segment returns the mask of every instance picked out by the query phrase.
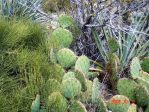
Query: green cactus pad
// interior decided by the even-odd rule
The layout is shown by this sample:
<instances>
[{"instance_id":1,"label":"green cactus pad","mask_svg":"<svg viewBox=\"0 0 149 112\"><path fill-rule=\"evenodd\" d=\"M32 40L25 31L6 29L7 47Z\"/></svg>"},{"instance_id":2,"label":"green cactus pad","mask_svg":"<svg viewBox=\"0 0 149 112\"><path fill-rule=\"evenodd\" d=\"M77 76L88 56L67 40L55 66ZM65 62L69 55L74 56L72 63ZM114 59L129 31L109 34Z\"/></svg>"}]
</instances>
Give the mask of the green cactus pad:
<instances>
[{"instance_id":1,"label":"green cactus pad","mask_svg":"<svg viewBox=\"0 0 149 112\"><path fill-rule=\"evenodd\" d=\"M132 78L134 78L134 79L138 77L140 72L141 68L140 62L138 57L134 57L136 58L133 58L132 62L131 60L130 70Z\"/></svg>"},{"instance_id":2,"label":"green cactus pad","mask_svg":"<svg viewBox=\"0 0 149 112\"><path fill-rule=\"evenodd\" d=\"M117 51L119 47L119 45L115 38L109 38L108 43L110 51L111 52L113 53Z\"/></svg>"},{"instance_id":3,"label":"green cactus pad","mask_svg":"<svg viewBox=\"0 0 149 112\"><path fill-rule=\"evenodd\" d=\"M128 109L130 105L130 103L129 99L125 96L121 95L116 95L114 96L109 100L108 104L108 108L113 112L127 112Z\"/></svg>"},{"instance_id":4,"label":"green cactus pad","mask_svg":"<svg viewBox=\"0 0 149 112\"><path fill-rule=\"evenodd\" d=\"M136 82L132 80L125 78L121 78L123 79L119 79L117 86L118 93L121 95L127 96L129 99L134 101L135 99L136 101L136 91L138 86Z\"/></svg>"},{"instance_id":5,"label":"green cactus pad","mask_svg":"<svg viewBox=\"0 0 149 112\"><path fill-rule=\"evenodd\" d=\"M105 102L102 98L98 98L99 105L99 109L98 112L108 112L107 106Z\"/></svg>"},{"instance_id":6,"label":"green cactus pad","mask_svg":"<svg viewBox=\"0 0 149 112\"><path fill-rule=\"evenodd\" d=\"M140 74L138 78L137 77L137 82L141 85L146 86L146 87L148 90L149 92L149 74L147 72L141 71L140 70Z\"/></svg>"},{"instance_id":7,"label":"green cactus pad","mask_svg":"<svg viewBox=\"0 0 149 112\"><path fill-rule=\"evenodd\" d=\"M136 104L131 104L129 107L127 112L137 112L137 108Z\"/></svg>"},{"instance_id":8,"label":"green cactus pad","mask_svg":"<svg viewBox=\"0 0 149 112\"><path fill-rule=\"evenodd\" d=\"M81 90L84 92L87 90L86 80L85 75L86 74L84 74L80 71L79 70L75 70L75 77L80 81L82 88Z\"/></svg>"},{"instance_id":9,"label":"green cactus pad","mask_svg":"<svg viewBox=\"0 0 149 112\"><path fill-rule=\"evenodd\" d=\"M142 70L149 73L149 56L148 58L144 58L141 64Z\"/></svg>"},{"instance_id":10,"label":"green cactus pad","mask_svg":"<svg viewBox=\"0 0 149 112\"><path fill-rule=\"evenodd\" d=\"M31 112L38 112L40 108L40 95L36 95L36 97L34 101L32 103L31 108Z\"/></svg>"},{"instance_id":11,"label":"green cactus pad","mask_svg":"<svg viewBox=\"0 0 149 112\"><path fill-rule=\"evenodd\" d=\"M74 65L76 61L76 56L73 51L69 50L71 49L64 48L60 50L59 50L57 54L57 59L60 65L65 68L68 68Z\"/></svg>"},{"instance_id":12,"label":"green cactus pad","mask_svg":"<svg viewBox=\"0 0 149 112\"><path fill-rule=\"evenodd\" d=\"M70 112L87 112L87 111L84 105L79 101L75 101L71 103L73 104L70 105Z\"/></svg>"},{"instance_id":13,"label":"green cactus pad","mask_svg":"<svg viewBox=\"0 0 149 112\"><path fill-rule=\"evenodd\" d=\"M65 80L69 78L75 78L75 73L70 71L68 72L63 76L63 80Z\"/></svg>"},{"instance_id":14,"label":"green cactus pad","mask_svg":"<svg viewBox=\"0 0 149 112\"><path fill-rule=\"evenodd\" d=\"M60 48L69 47L70 46L73 40L73 36L72 33L65 29L61 28L56 28L58 29L55 29L52 33L50 41L52 44L56 44L52 46Z\"/></svg>"},{"instance_id":15,"label":"green cactus pad","mask_svg":"<svg viewBox=\"0 0 149 112\"><path fill-rule=\"evenodd\" d=\"M79 57L76 62L75 66L75 70L78 70L83 73L87 76L89 69L90 65L90 61L89 61L88 57L87 57L84 55L83 55Z\"/></svg>"},{"instance_id":16,"label":"green cactus pad","mask_svg":"<svg viewBox=\"0 0 149 112\"><path fill-rule=\"evenodd\" d=\"M81 101L84 102L91 102L92 88L93 82L89 80L86 80L87 90L84 92L82 92L81 97Z\"/></svg>"},{"instance_id":17,"label":"green cactus pad","mask_svg":"<svg viewBox=\"0 0 149 112\"><path fill-rule=\"evenodd\" d=\"M55 92L51 94L48 98L48 109L49 111L47 112L66 112L67 108L67 101L59 92Z\"/></svg>"},{"instance_id":18,"label":"green cactus pad","mask_svg":"<svg viewBox=\"0 0 149 112\"><path fill-rule=\"evenodd\" d=\"M60 15L60 17L58 18L58 22L61 27L65 28L73 26L75 23L75 22L72 17L64 14Z\"/></svg>"},{"instance_id":19,"label":"green cactus pad","mask_svg":"<svg viewBox=\"0 0 149 112\"><path fill-rule=\"evenodd\" d=\"M44 86L43 89L46 89L42 91L46 93L43 94L46 95L48 98L48 95L54 92L61 92L61 85L57 80L53 79L49 79Z\"/></svg>"},{"instance_id":20,"label":"green cactus pad","mask_svg":"<svg viewBox=\"0 0 149 112\"><path fill-rule=\"evenodd\" d=\"M143 85L141 86L137 89L136 97L137 103L137 105L142 106L146 106L148 104L149 98L149 92L146 87L144 87Z\"/></svg>"},{"instance_id":21,"label":"green cactus pad","mask_svg":"<svg viewBox=\"0 0 149 112\"><path fill-rule=\"evenodd\" d=\"M75 78L69 78L67 79L62 81L62 91L63 95L67 98L72 98L73 100L73 98L81 93L81 83Z\"/></svg>"},{"instance_id":22,"label":"green cactus pad","mask_svg":"<svg viewBox=\"0 0 149 112\"><path fill-rule=\"evenodd\" d=\"M98 101L98 99L100 95L100 84L98 78L96 78L93 80L92 93L92 103L97 103Z\"/></svg>"}]
</instances>

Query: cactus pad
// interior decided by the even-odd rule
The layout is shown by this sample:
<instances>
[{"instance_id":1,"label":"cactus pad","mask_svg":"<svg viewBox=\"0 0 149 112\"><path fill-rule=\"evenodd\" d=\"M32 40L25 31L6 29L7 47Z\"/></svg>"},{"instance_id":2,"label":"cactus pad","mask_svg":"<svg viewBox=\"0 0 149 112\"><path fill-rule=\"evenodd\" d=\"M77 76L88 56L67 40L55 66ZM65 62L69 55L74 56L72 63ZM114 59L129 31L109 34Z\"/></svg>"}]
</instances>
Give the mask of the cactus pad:
<instances>
[{"instance_id":1,"label":"cactus pad","mask_svg":"<svg viewBox=\"0 0 149 112\"><path fill-rule=\"evenodd\" d=\"M144 71L149 73L149 57L145 58L144 58L141 64L141 66L143 70Z\"/></svg>"},{"instance_id":2,"label":"cactus pad","mask_svg":"<svg viewBox=\"0 0 149 112\"><path fill-rule=\"evenodd\" d=\"M129 107L127 112L137 112L137 108L136 104L131 104Z\"/></svg>"},{"instance_id":3,"label":"cactus pad","mask_svg":"<svg viewBox=\"0 0 149 112\"><path fill-rule=\"evenodd\" d=\"M118 93L121 95L127 96L130 100L136 100L136 93L137 87L138 87L136 82L132 80L125 78L121 78L123 79L119 79L117 86Z\"/></svg>"},{"instance_id":4,"label":"cactus pad","mask_svg":"<svg viewBox=\"0 0 149 112\"><path fill-rule=\"evenodd\" d=\"M136 95L137 103L139 106L146 106L148 104L149 98L149 93L146 87L142 86L140 86L137 91Z\"/></svg>"},{"instance_id":5,"label":"cactus pad","mask_svg":"<svg viewBox=\"0 0 149 112\"><path fill-rule=\"evenodd\" d=\"M87 112L87 111L84 105L79 101L76 101L72 102L72 103L70 107L70 112Z\"/></svg>"},{"instance_id":6,"label":"cactus pad","mask_svg":"<svg viewBox=\"0 0 149 112\"><path fill-rule=\"evenodd\" d=\"M60 92L61 90L61 86L59 82L57 80L53 79L49 79L46 83L44 87L45 91L44 89L45 93L46 91L45 95L49 95L50 94L54 92ZM47 97L48 97L49 96L47 96Z\"/></svg>"},{"instance_id":7,"label":"cactus pad","mask_svg":"<svg viewBox=\"0 0 149 112\"><path fill-rule=\"evenodd\" d=\"M73 26L75 23L75 22L72 17L64 14L60 15L60 17L58 18L58 22L61 27L65 28Z\"/></svg>"},{"instance_id":8,"label":"cactus pad","mask_svg":"<svg viewBox=\"0 0 149 112\"><path fill-rule=\"evenodd\" d=\"M97 112L108 112L107 106L105 102L102 98L100 98L98 99L99 105L99 111Z\"/></svg>"},{"instance_id":9,"label":"cactus pad","mask_svg":"<svg viewBox=\"0 0 149 112\"><path fill-rule=\"evenodd\" d=\"M48 108L49 112L66 112L67 108L67 101L59 92L55 92L51 94L48 98Z\"/></svg>"},{"instance_id":10,"label":"cactus pad","mask_svg":"<svg viewBox=\"0 0 149 112\"><path fill-rule=\"evenodd\" d=\"M140 72L141 68L140 62L138 57L137 57L133 58L133 59L130 66L130 70L132 78L134 78L134 79L138 77Z\"/></svg>"},{"instance_id":11,"label":"cactus pad","mask_svg":"<svg viewBox=\"0 0 149 112\"><path fill-rule=\"evenodd\" d=\"M87 90L86 80L85 76L86 75L81 72L82 71L76 70L75 73L75 77L80 81L82 88L81 90L84 92Z\"/></svg>"},{"instance_id":12,"label":"cactus pad","mask_svg":"<svg viewBox=\"0 0 149 112\"><path fill-rule=\"evenodd\" d=\"M67 79L62 81L62 91L63 95L67 98L72 98L73 100L73 98L81 93L81 83L75 78L69 78Z\"/></svg>"},{"instance_id":13,"label":"cactus pad","mask_svg":"<svg viewBox=\"0 0 149 112\"><path fill-rule=\"evenodd\" d=\"M73 40L73 36L72 33L65 29L61 28L59 28L55 29L52 33L51 38L51 43L52 43L56 44L52 46L56 47L63 48L65 47L69 47L71 44Z\"/></svg>"},{"instance_id":14,"label":"cactus pad","mask_svg":"<svg viewBox=\"0 0 149 112\"><path fill-rule=\"evenodd\" d=\"M71 72L67 72L63 77L63 80L65 80L69 78L75 78L75 73L70 71Z\"/></svg>"},{"instance_id":15,"label":"cactus pad","mask_svg":"<svg viewBox=\"0 0 149 112\"><path fill-rule=\"evenodd\" d=\"M85 55L81 55L83 56L80 56L76 62L75 66L75 70L78 70L86 75L87 75L89 70L90 64L89 60Z\"/></svg>"},{"instance_id":16,"label":"cactus pad","mask_svg":"<svg viewBox=\"0 0 149 112\"><path fill-rule=\"evenodd\" d=\"M36 97L34 101L32 102L31 111L32 112L38 112L40 108L40 95L36 95Z\"/></svg>"},{"instance_id":17,"label":"cactus pad","mask_svg":"<svg viewBox=\"0 0 149 112\"><path fill-rule=\"evenodd\" d=\"M93 80L92 93L92 103L97 103L98 101L99 96L100 94L100 90L99 92L100 88L100 84L98 80L98 78L96 78Z\"/></svg>"},{"instance_id":18,"label":"cactus pad","mask_svg":"<svg viewBox=\"0 0 149 112\"><path fill-rule=\"evenodd\" d=\"M127 112L128 109L130 105L130 103L129 99L125 96L121 95L116 95L114 96L109 100L108 104L108 108L113 112Z\"/></svg>"},{"instance_id":19,"label":"cactus pad","mask_svg":"<svg viewBox=\"0 0 149 112\"><path fill-rule=\"evenodd\" d=\"M60 65L65 68L68 68L74 65L76 61L76 56L73 51L69 50L71 49L64 48L60 50L59 50L57 54L57 59Z\"/></svg>"}]
</instances>

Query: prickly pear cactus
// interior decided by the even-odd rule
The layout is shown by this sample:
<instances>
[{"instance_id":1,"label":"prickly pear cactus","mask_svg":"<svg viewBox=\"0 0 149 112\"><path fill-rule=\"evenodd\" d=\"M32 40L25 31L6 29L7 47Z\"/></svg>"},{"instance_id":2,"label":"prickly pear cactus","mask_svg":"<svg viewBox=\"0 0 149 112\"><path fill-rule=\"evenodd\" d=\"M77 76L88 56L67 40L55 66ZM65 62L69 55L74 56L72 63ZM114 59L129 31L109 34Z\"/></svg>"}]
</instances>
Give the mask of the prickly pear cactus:
<instances>
[{"instance_id":1,"label":"prickly pear cactus","mask_svg":"<svg viewBox=\"0 0 149 112\"><path fill-rule=\"evenodd\" d=\"M87 57L84 55L83 55L79 57L76 62L75 66L75 70L78 70L83 73L87 76L89 69L90 65L90 61L89 61L88 57Z\"/></svg>"},{"instance_id":2,"label":"prickly pear cactus","mask_svg":"<svg viewBox=\"0 0 149 112\"><path fill-rule=\"evenodd\" d=\"M55 44L56 45L52 45L57 48L57 47L60 48L69 47L71 44L73 40L73 36L72 33L65 29L61 28L58 28L53 31L50 39L51 43Z\"/></svg>"},{"instance_id":3,"label":"prickly pear cactus","mask_svg":"<svg viewBox=\"0 0 149 112\"><path fill-rule=\"evenodd\" d=\"M51 94L48 98L48 112L66 112L67 108L67 101L59 92L55 92Z\"/></svg>"},{"instance_id":4,"label":"prickly pear cactus","mask_svg":"<svg viewBox=\"0 0 149 112\"><path fill-rule=\"evenodd\" d=\"M129 99L133 101L136 100L136 91L138 86L136 82L132 80L125 78L121 78L123 79L119 79L117 86L118 93L121 95L127 96Z\"/></svg>"},{"instance_id":5,"label":"prickly pear cactus","mask_svg":"<svg viewBox=\"0 0 149 112\"><path fill-rule=\"evenodd\" d=\"M70 71L68 72L63 76L63 80L65 80L69 78L75 78L75 72Z\"/></svg>"},{"instance_id":6,"label":"prickly pear cactus","mask_svg":"<svg viewBox=\"0 0 149 112\"><path fill-rule=\"evenodd\" d=\"M81 91L81 83L75 78L69 78L67 79L62 81L62 91L63 95L67 98L71 98L70 99L72 98L72 100L75 96L80 95Z\"/></svg>"},{"instance_id":7,"label":"prickly pear cactus","mask_svg":"<svg viewBox=\"0 0 149 112\"><path fill-rule=\"evenodd\" d=\"M149 99L149 92L146 87L142 85L143 86L140 86L137 90L136 96L137 104L137 105L142 106L147 106Z\"/></svg>"},{"instance_id":8,"label":"prickly pear cactus","mask_svg":"<svg viewBox=\"0 0 149 112\"><path fill-rule=\"evenodd\" d=\"M119 45L115 38L109 38L108 43L110 52L113 53L117 51L119 47Z\"/></svg>"},{"instance_id":9,"label":"prickly pear cactus","mask_svg":"<svg viewBox=\"0 0 149 112\"><path fill-rule=\"evenodd\" d=\"M64 14L60 15L60 17L58 18L58 22L61 27L65 28L73 26L75 23L75 22L72 17L65 14Z\"/></svg>"},{"instance_id":10,"label":"prickly pear cactus","mask_svg":"<svg viewBox=\"0 0 149 112\"><path fill-rule=\"evenodd\" d=\"M148 90L149 92L149 74L147 72L141 71L140 70L140 74L136 81L141 85L146 86L146 87Z\"/></svg>"},{"instance_id":11,"label":"prickly pear cactus","mask_svg":"<svg viewBox=\"0 0 149 112\"><path fill-rule=\"evenodd\" d=\"M50 94L54 92L61 92L61 85L57 80L53 79L48 79L48 80L44 86L44 87L42 88L46 90L42 90L44 91L42 93L47 96L45 96L46 99L49 95Z\"/></svg>"},{"instance_id":12,"label":"prickly pear cactus","mask_svg":"<svg viewBox=\"0 0 149 112\"><path fill-rule=\"evenodd\" d=\"M40 95L36 95L36 98L35 99L32 103L31 108L31 112L39 112L40 108Z\"/></svg>"},{"instance_id":13,"label":"prickly pear cactus","mask_svg":"<svg viewBox=\"0 0 149 112\"><path fill-rule=\"evenodd\" d=\"M99 108L98 112L108 112L107 106L105 102L102 98L98 98Z\"/></svg>"},{"instance_id":14,"label":"prickly pear cactus","mask_svg":"<svg viewBox=\"0 0 149 112\"><path fill-rule=\"evenodd\" d=\"M84 92L87 90L86 80L85 76L86 75L81 72L82 71L76 70L75 73L75 77L80 81L82 88L81 90Z\"/></svg>"},{"instance_id":15,"label":"prickly pear cactus","mask_svg":"<svg viewBox=\"0 0 149 112\"><path fill-rule=\"evenodd\" d=\"M59 50L57 54L57 58L58 62L62 67L67 68L68 68L74 65L76 61L76 54L75 56L74 52L67 48L62 48L64 49Z\"/></svg>"},{"instance_id":16,"label":"prickly pear cactus","mask_svg":"<svg viewBox=\"0 0 149 112\"><path fill-rule=\"evenodd\" d=\"M137 112L137 108L136 104L131 104L129 107L127 112Z\"/></svg>"},{"instance_id":17,"label":"prickly pear cactus","mask_svg":"<svg viewBox=\"0 0 149 112\"><path fill-rule=\"evenodd\" d=\"M79 101L84 102L91 102L92 88L93 82L89 80L86 80L87 90L86 91L81 93L81 99L80 97L81 100Z\"/></svg>"},{"instance_id":18,"label":"prickly pear cactus","mask_svg":"<svg viewBox=\"0 0 149 112\"><path fill-rule=\"evenodd\" d=\"M114 96L109 100L108 104L108 108L113 112L127 112L128 109L130 105L130 103L129 99L125 96L121 95L116 95Z\"/></svg>"},{"instance_id":19,"label":"prickly pear cactus","mask_svg":"<svg viewBox=\"0 0 149 112\"><path fill-rule=\"evenodd\" d=\"M141 64L142 70L148 73L149 73L149 57L145 58L144 58Z\"/></svg>"},{"instance_id":20,"label":"prickly pear cactus","mask_svg":"<svg viewBox=\"0 0 149 112\"><path fill-rule=\"evenodd\" d=\"M87 112L87 111L84 105L79 101L73 101L71 105L70 106L70 112Z\"/></svg>"},{"instance_id":21,"label":"prickly pear cactus","mask_svg":"<svg viewBox=\"0 0 149 112\"><path fill-rule=\"evenodd\" d=\"M98 101L99 96L100 94L100 90L99 92L100 88L100 84L98 80L98 78L96 78L93 80L92 93L92 103L97 103Z\"/></svg>"},{"instance_id":22,"label":"prickly pear cactus","mask_svg":"<svg viewBox=\"0 0 149 112\"><path fill-rule=\"evenodd\" d=\"M138 57L136 57L132 59L130 67L130 70L132 78L136 79L139 75L141 68L140 62Z\"/></svg>"}]
</instances>

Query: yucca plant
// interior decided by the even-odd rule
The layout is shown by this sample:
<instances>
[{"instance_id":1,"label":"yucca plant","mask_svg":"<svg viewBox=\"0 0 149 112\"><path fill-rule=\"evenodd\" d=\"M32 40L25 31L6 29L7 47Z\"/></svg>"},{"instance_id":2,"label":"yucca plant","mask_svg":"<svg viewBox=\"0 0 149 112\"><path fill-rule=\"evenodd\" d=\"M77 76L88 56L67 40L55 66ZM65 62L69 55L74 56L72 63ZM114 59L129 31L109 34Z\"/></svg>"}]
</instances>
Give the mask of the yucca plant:
<instances>
[{"instance_id":1,"label":"yucca plant","mask_svg":"<svg viewBox=\"0 0 149 112\"><path fill-rule=\"evenodd\" d=\"M146 55L148 55L147 48L148 50L149 41L147 38L148 34L147 33L149 30L147 27L145 30L148 14L144 15L143 13L143 15L134 17L134 22L132 22L131 27L133 27L133 30L129 29L131 30L126 31L116 30L112 28L108 27L107 26L103 27L104 37L104 39L99 37L97 32L94 28L92 31L93 31L93 35L95 42L97 45L99 51L105 63L106 64L109 60L109 54L108 56L109 51L108 46L109 48L108 40L111 38L115 39L119 45L118 50L118 51L114 53L117 55L120 60L120 71L122 71L126 68L127 68L132 58L137 56L138 57L142 57Z\"/></svg>"},{"instance_id":2,"label":"yucca plant","mask_svg":"<svg viewBox=\"0 0 149 112\"><path fill-rule=\"evenodd\" d=\"M1 11L3 16L7 16L9 17L16 16L20 18L21 17L22 19L22 17L30 19L35 20L42 23L45 22L49 21L50 20L48 15L43 11L42 10L41 6L42 2L42 0L3 0L0 2L1 4Z\"/></svg>"}]
</instances>

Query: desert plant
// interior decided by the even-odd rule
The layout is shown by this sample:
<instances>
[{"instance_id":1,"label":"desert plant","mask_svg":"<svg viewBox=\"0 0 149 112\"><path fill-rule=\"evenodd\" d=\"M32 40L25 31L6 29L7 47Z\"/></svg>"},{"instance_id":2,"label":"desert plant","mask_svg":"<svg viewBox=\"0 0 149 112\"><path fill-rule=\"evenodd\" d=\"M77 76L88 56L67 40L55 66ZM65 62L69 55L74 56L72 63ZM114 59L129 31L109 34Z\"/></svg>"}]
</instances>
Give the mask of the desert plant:
<instances>
[{"instance_id":1,"label":"desert plant","mask_svg":"<svg viewBox=\"0 0 149 112\"><path fill-rule=\"evenodd\" d=\"M52 32L51 37L49 41L49 42L54 45L50 45L54 47L53 48L57 47L60 48L64 48L68 47L72 44L73 38L72 33L69 31L63 28L58 28L56 29Z\"/></svg>"},{"instance_id":2,"label":"desert plant","mask_svg":"<svg viewBox=\"0 0 149 112\"><path fill-rule=\"evenodd\" d=\"M113 111L116 112L127 112L128 109L130 105L130 102L128 98L122 95L117 95L113 96L109 101L108 104L108 108Z\"/></svg>"},{"instance_id":3,"label":"desert plant","mask_svg":"<svg viewBox=\"0 0 149 112\"><path fill-rule=\"evenodd\" d=\"M75 96L80 95L81 91L81 85L79 81L75 78L68 78L70 79L66 79L62 81L62 91L63 95L67 98L72 98L72 100Z\"/></svg>"},{"instance_id":4,"label":"desert plant","mask_svg":"<svg viewBox=\"0 0 149 112\"><path fill-rule=\"evenodd\" d=\"M55 92L51 94L50 95L48 98L48 111L52 112L56 112L54 111L59 112L66 112L67 108L67 101L59 92Z\"/></svg>"},{"instance_id":5,"label":"desert plant","mask_svg":"<svg viewBox=\"0 0 149 112\"><path fill-rule=\"evenodd\" d=\"M57 54L57 58L58 62L62 67L67 68L68 68L74 65L76 60L76 54L75 56L74 52L67 48L62 48L64 49L60 49Z\"/></svg>"},{"instance_id":6,"label":"desert plant","mask_svg":"<svg viewBox=\"0 0 149 112\"><path fill-rule=\"evenodd\" d=\"M98 80L98 78L96 78L93 80L92 93L92 103L97 103L98 99L100 95L100 90L99 92L100 88L100 84Z\"/></svg>"},{"instance_id":7,"label":"desert plant","mask_svg":"<svg viewBox=\"0 0 149 112\"><path fill-rule=\"evenodd\" d=\"M141 65L142 70L149 73L149 68L148 70L149 66L149 58L147 57L143 59Z\"/></svg>"},{"instance_id":8,"label":"desert plant","mask_svg":"<svg viewBox=\"0 0 149 112\"><path fill-rule=\"evenodd\" d=\"M87 112L87 111L84 105L79 101L73 101L69 108L70 112L79 112L77 111L82 112Z\"/></svg>"},{"instance_id":9,"label":"desert plant","mask_svg":"<svg viewBox=\"0 0 149 112\"><path fill-rule=\"evenodd\" d=\"M135 101L136 99L136 94L138 85L135 81L125 78L121 78L123 79L119 79L117 86L118 93L127 97L132 101Z\"/></svg>"},{"instance_id":10,"label":"desert plant","mask_svg":"<svg viewBox=\"0 0 149 112\"><path fill-rule=\"evenodd\" d=\"M95 42L97 45L99 51L105 63L107 63L107 62L109 58L108 53L109 51L106 46L110 46L108 45L108 41L111 37L112 38L118 42L115 42L119 44L118 52L117 50L116 54L120 60L120 71L123 71L125 67L126 68L127 68L130 62L133 57L137 57L145 56L147 53L147 49L149 41L149 40L145 40L147 39L140 33L139 33L136 35L132 32L138 31L138 32L144 31L144 33L148 32L143 30L145 26L146 22L148 16L146 15L141 15L143 16L138 16L134 17L134 22L132 24L132 28L134 24L135 26L135 27L133 31L127 31L115 30L110 27L104 26L106 27L103 27L104 36L105 36L104 40L99 37L97 32L96 29L93 28L93 35ZM106 42L103 42L104 41Z\"/></svg>"},{"instance_id":11,"label":"desert plant","mask_svg":"<svg viewBox=\"0 0 149 112\"><path fill-rule=\"evenodd\" d=\"M86 77L87 77L89 70L90 65L90 61L89 61L88 57L87 57L84 55L80 56L77 60L75 65L75 69L80 71L80 72L84 73Z\"/></svg>"}]
</instances>

